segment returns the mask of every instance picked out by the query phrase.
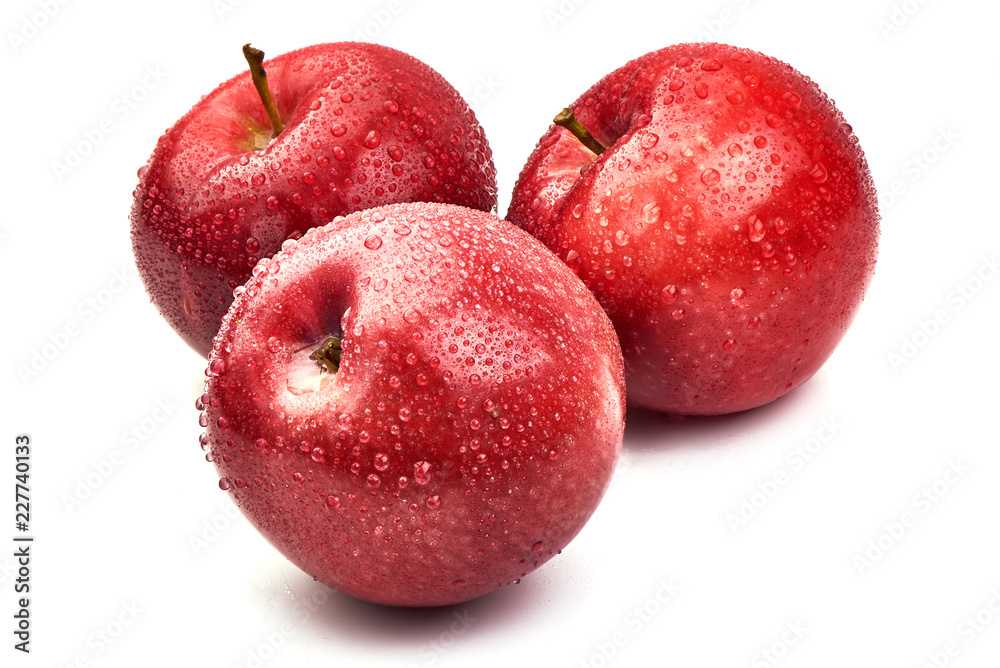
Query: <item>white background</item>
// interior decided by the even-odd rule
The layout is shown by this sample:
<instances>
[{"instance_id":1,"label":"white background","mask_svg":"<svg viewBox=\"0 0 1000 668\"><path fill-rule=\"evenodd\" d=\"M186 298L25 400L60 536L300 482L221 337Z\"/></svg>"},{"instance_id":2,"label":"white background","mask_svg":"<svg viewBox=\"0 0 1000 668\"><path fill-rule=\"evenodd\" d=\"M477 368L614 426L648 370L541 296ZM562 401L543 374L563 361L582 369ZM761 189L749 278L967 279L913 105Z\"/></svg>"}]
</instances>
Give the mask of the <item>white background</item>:
<instances>
[{"instance_id":1,"label":"white background","mask_svg":"<svg viewBox=\"0 0 1000 668\"><path fill-rule=\"evenodd\" d=\"M0 664L15 665L384 666L922 666L929 661L970 668L995 664L1000 652L1000 454L997 447L998 295L994 264L1000 241L996 207L998 5L986 2L741 0L643 2L638 0L282 2L259 0L187 0L170 2L7 0L2 11L3 135L0 277L4 290L0 513ZM363 38L402 49L429 63L466 95L484 127L496 157L502 215L520 167L555 113L604 75L639 54L674 43L712 38L772 54L810 76L834 98L861 140L880 191L883 219L877 274L855 324L827 365L805 386L768 407L731 417L680 421L630 410L620 469L594 518L564 553L517 585L455 609L399 610L362 603L329 591L289 564L233 510L199 448L196 400L205 362L183 344L150 306L132 267L127 218L137 171L161 134L201 96L244 67L240 46L250 40L271 56L312 43ZM32 654L14 652L13 441L22 432L33 438ZM111 128L76 168L60 178L53 168L107 119ZM36 374L25 374L34 354L55 341L65 343ZM752 500L757 514L735 529L731 518ZM801 467L794 452L811 441L819 451ZM761 490L783 473L788 481L766 496ZM667 603L663 584L672 581L679 591Z\"/></svg>"}]
</instances>

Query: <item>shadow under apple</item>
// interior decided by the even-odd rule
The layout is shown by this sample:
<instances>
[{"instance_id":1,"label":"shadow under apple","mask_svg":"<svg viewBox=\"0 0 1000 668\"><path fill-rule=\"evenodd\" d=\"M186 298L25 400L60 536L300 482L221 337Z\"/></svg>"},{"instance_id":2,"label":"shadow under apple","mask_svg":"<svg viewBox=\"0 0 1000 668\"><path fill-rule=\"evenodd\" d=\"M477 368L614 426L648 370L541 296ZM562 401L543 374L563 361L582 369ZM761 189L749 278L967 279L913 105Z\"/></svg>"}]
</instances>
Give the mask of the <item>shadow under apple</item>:
<instances>
[{"instance_id":1,"label":"shadow under apple","mask_svg":"<svg viewBox=\"0 0 1000 668\"><path fill-rule=\"evenodd\" d=\"M801 386L763 406L740 412L715 416L696 416L678 417L630 406L627 410L624 449L633 453L668 449L672 450L718 448L731 444L746 435L773 425L784 423L791 424L790 416L818 411L820 407L829 401L829 389L825 376L821 371Z\"/></svg>"},{"instance_id":2,"label":"shadow under apple","mask_svg":"<svg viewBox=\"0 0 1000 668\"><path fill-rule=\"evenodd\" d=\"M554 559L562 568L543 568L519 581L473 600L453 605L434 607L395 607L366 602L338 592L315 580L289 563L280 563L277 558L263 581L254 588L251 604L267 611L261 624L263 633L289 623L293 630L289 635L302 635L314 642L321 638L332 647L352 646L365 653L370 648L390 648L400 665L425 665L438 658L440 654L476 635L497 633L538 623L548 607L561 607L558 601L566 597L577 585L573 582L590 577L587 559L563 553Z\"/></svg>"}]
</instances>

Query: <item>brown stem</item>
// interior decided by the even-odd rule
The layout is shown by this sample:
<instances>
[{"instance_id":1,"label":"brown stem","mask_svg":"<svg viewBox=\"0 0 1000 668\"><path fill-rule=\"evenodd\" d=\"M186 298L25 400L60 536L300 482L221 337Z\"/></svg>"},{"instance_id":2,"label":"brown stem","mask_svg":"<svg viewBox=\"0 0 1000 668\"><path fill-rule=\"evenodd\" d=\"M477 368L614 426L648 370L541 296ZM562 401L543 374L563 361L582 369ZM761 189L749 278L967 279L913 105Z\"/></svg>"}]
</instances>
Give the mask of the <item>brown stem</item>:
<instances>
[{"instance_id":1,"label":"brown stem","mask_svg":"<svg viewBox=\"0 0 1000 668\"><path fill-rule=\"evenodd\" d=\"M600 143L576 118L571 108L564 108L553 120L554 123L570 131L583 145L594 153L600 155L607 147Z\"/></svg>"},{"instance_id":2,"label":"brown stem","mask_svg":"<svg viewBox=\"0 0 1000 668\"><path fill-rule=\"evenodd\" d=\"M243 53L249 65L252 80L262 102L270 122L275 137L280 134L284 126L268 85L266 72L263 66L264 52L251 46L248 42L243 47Z\"/></svg>"},{"instance_id":3,"label":"brown stem","mask_svg":"<svg viewBox=\"0 0 1000 668\"><path fill-rule=\"evenodd\" d=\"M330 373L336 373L339 368L342 351L341 340L331 335L317 350L310 355L310 358L316 361L322 369Z\"/></svg>"}]
</instances>

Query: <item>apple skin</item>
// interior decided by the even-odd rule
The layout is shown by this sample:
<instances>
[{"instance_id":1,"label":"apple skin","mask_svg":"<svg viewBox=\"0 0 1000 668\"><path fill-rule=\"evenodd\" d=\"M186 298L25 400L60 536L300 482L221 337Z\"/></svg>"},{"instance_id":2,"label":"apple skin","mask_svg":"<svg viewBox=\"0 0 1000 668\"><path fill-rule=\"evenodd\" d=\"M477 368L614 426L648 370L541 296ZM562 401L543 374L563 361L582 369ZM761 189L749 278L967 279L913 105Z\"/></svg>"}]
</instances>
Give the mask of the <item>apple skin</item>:
<instances>
[{"instance_id":1,"label":"apple skin","mask_svg":"<svg viewBox=\"0 0 1000 668\"><path fill-rule=\"evenodd\" d=\"M372 43L326 43L283 54L264 63L268 81L286 128L272 141L268 118L247 70L229 80L205 97L162 136L146 165L140 171L131 214L132 245L140 275L155 307L191 347L206 357L237 286L244 284L257 261L276 252L283 241L347 213L389 203L417 201L449 202L489 211L496 207L496 175L488 142L472 111L456 90L429 66L402 52Z\"/></svg>"},{"instance_id":2,"label":"apple skin","mask_svg":"<svg viewBox=\"0 0 1000 668\"><path fill-rule=\"evenodd\" d=\"M591 289L614 322L624 353L629 404L676 415L710 415L740 411L767 404L809 379L831 354L857 313L875 268L879 228L876 195L867 163L849 124L815 83L786 64L761 54L722 44L682 44L646 54L604 77L571 106L577 118L607 149L598 156L582 146L568 130L554 125L542 136L518 178L507 218L539 239L570 265Z\"/></svg>"},{"instance_id":3,"label":"apple skin","mask_svg":"<svg viewBox=\"0 0 1000 668\"><path fill-rule=\"evenodd\" d=\"M523 231L493 215L452 205L418 203L387 206L349 215L310 232L258 266L226 316L209 360L201 423L208 428L201 441L237 506L272 544L308 574L345 594L377 603L404 606L444 606L478 597L527 574L559 552L580 531L604 494L620 452L624 425L624 377L620 348L611 323L591 293L555 256ZM330 335L343 336L339 371L326 373L309 357Z\"/></svg>"}]
</instances>

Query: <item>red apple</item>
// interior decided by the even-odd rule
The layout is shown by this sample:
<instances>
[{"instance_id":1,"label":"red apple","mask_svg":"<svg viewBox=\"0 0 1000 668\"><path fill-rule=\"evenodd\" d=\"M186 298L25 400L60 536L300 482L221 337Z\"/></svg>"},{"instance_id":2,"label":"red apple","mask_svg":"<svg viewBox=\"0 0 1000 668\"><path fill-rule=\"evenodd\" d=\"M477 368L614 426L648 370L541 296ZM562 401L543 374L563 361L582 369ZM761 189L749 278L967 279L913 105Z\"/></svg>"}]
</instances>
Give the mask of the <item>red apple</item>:
<instances>
[{"instance_id":1,"label":"red apple","mask_svg":"<svg viewBox=\"0 0 1000 668\"><path fill-rule=\"evenodd\" d=\"M542 137L516 183L507 218L536 236L577 272L612 317L625 357L628 403L673 414L721 414L765 405L810 378L831 354L857 313L874 270L879 226L875 191L867 163L849 124L814 83L788 65L762 54L719 44L682 44L647 54L606 76L578 99Z\"/></svg>"},{"instance_id":2,"label":"red apple","mask_svg":"<svg viewBox=\"0 0 1000 668\"><path fill-rule=\"evenodd\" d=\"M495 170L487 141L474 115L457 91L429 66L401 52L375 44L339 43L318 45L284 54L265 63L264 98L273 93L273 108L267 111L248 72L234 77L205 97L161 137L147 165L140 170L131 216L133 248L140 275L155 306L178 333L198 352L207 356L236 286L244 284L257 261L276 252L285 238L293 238L340 215L387 203L418 201L448 202L492 211L496 204Z\"/></svg>"},{"instance_id":3,"label":"red apple","mask_svg":"<svg viewBox=\"0 0 1000 668\"><path fill-rule=\"evenodd\" d=\"M354 597L385 604L421 607L457 603L482 595L525 575L558 553L581 529L605 492L622 443L625 399L621 352L610 322L591 293L558 258L524 232L490 214L456 206L423 203L393 205L348 215L288 243L270 260L261 260L225 318L210 358L205 395L199 401L206 433L202 441L237 506L276 548L314 578Z\"/></svg>"}]
</instances>

